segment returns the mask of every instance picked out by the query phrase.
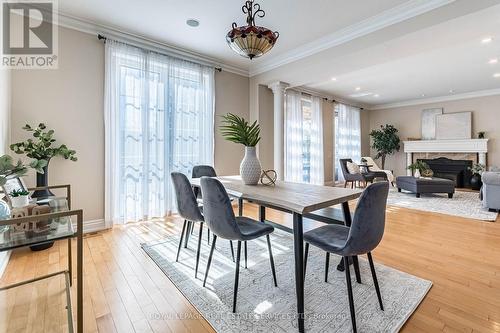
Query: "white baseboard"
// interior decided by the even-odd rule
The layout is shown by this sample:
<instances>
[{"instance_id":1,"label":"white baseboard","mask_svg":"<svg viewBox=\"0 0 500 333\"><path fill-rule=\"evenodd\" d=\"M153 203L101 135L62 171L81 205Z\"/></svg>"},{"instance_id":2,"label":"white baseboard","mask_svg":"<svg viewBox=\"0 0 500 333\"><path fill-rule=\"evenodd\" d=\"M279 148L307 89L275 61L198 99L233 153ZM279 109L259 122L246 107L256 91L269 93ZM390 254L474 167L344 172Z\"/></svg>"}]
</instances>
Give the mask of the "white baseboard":
<instances>
[{"instance_id":1,"label":"white baseboard","mask_svg":"<svg viewBox=\"0 0 500 333\"><path fill-rule=\"evenodd\" d=\"M335 181L327 181L323 184L326 186L334 186L335 185Z\"/></svg>"},{"instance_id":2,"label":"white baseboard","mask_svg":"<svg viewBox=\"0 0 500 333\"><path fill-rule=\"evenodd\" d=\"M83 226L83 232L85 233L89 233L101 231L107 229L104 219L99 219L95 220L90 220L84 221ZM73 223L75 230L77 226L75 220Z\"/></svg>"}]
</instances>

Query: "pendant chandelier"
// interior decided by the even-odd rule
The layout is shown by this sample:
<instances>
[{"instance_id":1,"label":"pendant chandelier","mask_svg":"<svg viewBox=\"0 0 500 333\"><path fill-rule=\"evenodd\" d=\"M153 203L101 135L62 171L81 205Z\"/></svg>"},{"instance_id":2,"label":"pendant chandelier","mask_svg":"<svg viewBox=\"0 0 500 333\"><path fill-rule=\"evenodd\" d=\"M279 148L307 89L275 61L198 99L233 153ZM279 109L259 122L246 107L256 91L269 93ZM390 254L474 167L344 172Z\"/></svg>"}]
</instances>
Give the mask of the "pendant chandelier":
<instances>
[{"instance_id":1,"label":"pendant chandelier","mask_svg":"<svg viewBox=\"0 0 500 333\"><path fill-rule=\"evenodd\" d=\"M226 38L227 42L231 48L240 55L251 59L259 57L271 50L279 36L279 32L273 32L268 28L257 26L255 24L255 17L263 18L265 14L264 10L261 9L259 4L253 4L253 0L248 0L242 7L243 14L247 14L247 25L238 27L236 23L232 23L232 29L227 34Z\"/></svg>"}]
</instances>

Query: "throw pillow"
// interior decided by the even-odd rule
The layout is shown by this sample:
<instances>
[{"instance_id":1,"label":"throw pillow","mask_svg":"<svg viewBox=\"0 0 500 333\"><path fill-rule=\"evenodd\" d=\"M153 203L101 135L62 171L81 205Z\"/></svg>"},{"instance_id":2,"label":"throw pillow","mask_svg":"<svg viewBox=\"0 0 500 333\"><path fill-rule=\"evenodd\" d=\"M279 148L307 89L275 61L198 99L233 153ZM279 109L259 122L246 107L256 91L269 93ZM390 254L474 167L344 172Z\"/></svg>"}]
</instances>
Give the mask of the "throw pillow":
<instances>
[{"instance_id":1,"label":"throw pillow","mask_svg":"<svg viewBox=\"0 0 500 333\"><path fill-rule=\"evenodd\" d=\"M361 173L360 168L357 164L351 162L347 162L346 167L350 174L359 174Z\"/></svg>"}]
</instances>

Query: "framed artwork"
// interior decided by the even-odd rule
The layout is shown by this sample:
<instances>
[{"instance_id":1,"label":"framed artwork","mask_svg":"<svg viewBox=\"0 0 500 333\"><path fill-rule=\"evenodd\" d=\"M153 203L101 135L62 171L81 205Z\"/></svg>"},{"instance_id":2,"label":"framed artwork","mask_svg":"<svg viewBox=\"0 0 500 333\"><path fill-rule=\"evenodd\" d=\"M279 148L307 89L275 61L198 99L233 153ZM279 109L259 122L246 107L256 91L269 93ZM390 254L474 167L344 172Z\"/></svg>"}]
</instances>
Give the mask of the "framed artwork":
<instances>
[{"instance_id":1,"label":"framed artwork","mask_svg":"<svg viewBox=\"0 0 500 333\"><path fill-rule=\"evenodd\" d=\"M433 108L431 109L426 109L422 110L421 121L421 132L422 140L432 140L436 139L436 117L443 114L443 108Z\"/></svg>"},{"instance_id":2,"label":"framed artwork","mask_svg":"<svg viewBox=\"0 0 500 333\"><path fill-rule=\"evenodd\" d=\"M442 140L465 139L472 139L472 112L461 112L459 113L454 113L444 114L436 116L436 138Z\"/></svg>"},{"instance_id":3,"label":"framed artwork","mask_svg":"<svg viewBox=\"0 0 500 333\"><path fill-rule=\"evenodd\" d=\"M8 197L8 194L14 190L27 190L27 188L23 180L19 177L14 177L16 178L11 178L7 179L6 183L2 186L2 190L4 194L4 195Z\"/></svg>"}]
</instances>

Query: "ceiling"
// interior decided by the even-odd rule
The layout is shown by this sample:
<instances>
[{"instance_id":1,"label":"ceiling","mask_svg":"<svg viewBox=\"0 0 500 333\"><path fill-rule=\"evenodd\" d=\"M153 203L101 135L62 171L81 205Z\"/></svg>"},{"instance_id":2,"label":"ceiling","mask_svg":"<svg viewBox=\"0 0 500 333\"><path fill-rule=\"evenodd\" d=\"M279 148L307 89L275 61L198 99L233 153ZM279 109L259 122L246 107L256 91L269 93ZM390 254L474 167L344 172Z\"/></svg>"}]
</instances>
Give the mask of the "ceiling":
<instances>
[{"instance_id":1,"label":"ceiling","mask_svg":"<svg viewBox=\"0 0 500 333\"><path fill-rule=\"evenodd\" d=\"M226 45L225 36L233 21L241 25L246 21L241 9L244 0L219 0L215 1L197 0L59 0L60 13L210 57L253 77L256 83L265 84L278 80L317 91L370 108L382 107L410 100L422 101L439 96L453 96L480 91L500 91L500 79L492 76L500 71L500 0L371 0L256 0L266 12L266 16L255 23L280 32L278 43L267 55L252 61L236 54ZM192 18L200 21L199 27L189 27L185 21ZM490 44L482 44L481 40L489 35L494 38ZM487 63L492 58L498 58L498 64Z\"/></svg>"},{"instance_id":2,"label":"ceiling","mask_svg":"<svg viewBox=\"0 0 500 333\"><path fill-rule=\"evenodd\" d=\"M195 0L59 0L59 9L62 13L115 28L206 55L220 60L224 63L238 67L248 71L251 65L256 66L262 59L249 60L234 53L227 45L225 37L233 21L242 26L246 19L241 10L244 0L219 0L215 1ZM374 1L356 0L256 0L267 14L263 19L256 18L256 24L267 27L280 33L277 45L265 56L268 58L284 54L306 43L347 27L400 5L404 4L408 0L378 0ZM192 18L197 19L201 24L195 28L186 25L186 20Z\"/></svg>"}]
</instances>

